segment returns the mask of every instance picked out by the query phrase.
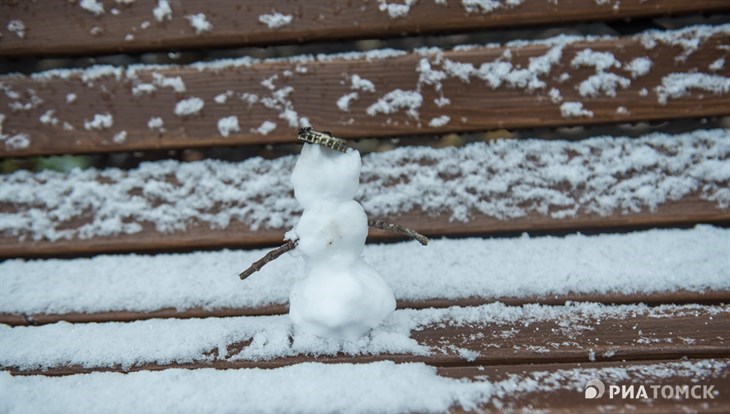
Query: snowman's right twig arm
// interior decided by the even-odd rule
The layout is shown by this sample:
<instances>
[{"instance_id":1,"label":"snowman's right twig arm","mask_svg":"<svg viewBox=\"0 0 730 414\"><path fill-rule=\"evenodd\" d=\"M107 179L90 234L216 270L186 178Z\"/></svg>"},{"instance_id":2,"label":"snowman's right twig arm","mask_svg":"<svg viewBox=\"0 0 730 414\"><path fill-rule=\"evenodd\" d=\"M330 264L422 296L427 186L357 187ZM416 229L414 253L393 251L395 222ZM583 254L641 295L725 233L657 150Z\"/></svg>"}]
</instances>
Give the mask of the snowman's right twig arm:
<instances>
[{"instance_id":1,"label":"snowman's right twig arm","mask_svg":"<svg viewBox=\"0 0 730 414\"><path fill-rule=\"evenodd\" d=\"M383 220L378 218L368 219L368 226L374 228L388 231L405 235L411 238L416 240L423 245L427 245L429 241L427 237L413 230L398 224L387 222Z\"/></svg>"},{"instance_id":2,"label":"snowman's right twig arm","mask_svg":"<svg viewBox=\"0 0 730 414\"><path fill-rule=\"evenodd\" d=\"M287 252L292 250L296 247L298 240L288 240L285 244L275 249L270 251L263 257L254 263L248 268L239 274L241 280L245 280L249 276L258 271L264 266L270 262L276 259L280 256Z\"/></svg>"}]
</instances>

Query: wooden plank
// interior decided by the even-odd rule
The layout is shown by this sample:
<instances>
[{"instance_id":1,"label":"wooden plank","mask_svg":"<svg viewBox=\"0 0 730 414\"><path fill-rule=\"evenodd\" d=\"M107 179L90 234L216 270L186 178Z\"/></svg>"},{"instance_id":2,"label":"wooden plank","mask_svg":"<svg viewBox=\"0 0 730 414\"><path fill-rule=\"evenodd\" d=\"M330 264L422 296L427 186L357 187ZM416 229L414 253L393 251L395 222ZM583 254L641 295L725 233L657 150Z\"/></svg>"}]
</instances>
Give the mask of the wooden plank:
<instances>
[{"instance_id":1,"label":"wooden plank","mask_svg":"<svg viewBox=\"0 0 730 414\"><path fill-rule=\"evenodd\" d=\"M54 72L31 76L0 76L0 84L9 110L5 109L0 157L194 147L199 146L293 142L298 126L310 124L347 138L356 138L471 131L498 128L526 128L726 115L730 114L728 66L708 68L726 56L730 35L728 25L647 34L634 37L556 40L557 47L540 42L509 46L409 53L380 52L354 56L305 57L280 61L258 61L246 58L206 65L173 67L93 68L86 71ZM597 58L582 59L592 52L609 53L616 61L607 67L597 66Z\"/></svg>"},{"instance_id":2,"label":"wooden plank","mask_svg":"<svg viewBox=\"0 0 730 414\"><path fill-rule=\"evenodd\" d=\"M480 412L545 411L571 413L601 413L618 411L659 412L691 412L724 413L730 411L730 397L725 390L730 389L730 371L727 359L718 359L721 369L709 369L698 379L697 374L691 367L711 361L672 361L606 362L567 364L548 364L493 366L441 367L438 372L443 376L491 382L496 389L492 399L480 407ZM663 398L660 392L655 399L651 386L670 387L675 391L677 387L698 385L713 386L719 393L712 398ZM629 387L633 385L636 393L640 386L644 386L651 398L621 398L621 394L615 394L611 397L609 385ZM597 399L585 399L584 392L586 383L594 379L602 381L606 388L605 394ZM455 406L451 411L457 413L466 412Z\"/></svg>"},{"instance_id":3,"label":"wooden plank","mask_svg":"<svg viewBox=\"0 0 730 414\"><path fill-rule=\"evenodd\" d=\"M617 19L728 10L728 4L722 0L706 0L695 2L676 0L651 1L627 0L597 4L592 0L536 1L518 2L515 6L498 7L488 12L474 6L470 12L462 4L436 4L432 2L418 2L405 8L406 14L392 19L388 11L380 8L381 2L369 1L345 4L334 0L302 1L220 1L213 4L200 0L169 3L170 15L160 14L160 20L154 16L155 2L131 2L127 4L116 4L110 1L101 1L104 12L99 14L84 9L76 2L49 4L7 1L0 3L0 13L9 21L22 21L23 30L3 25L0 56L134 52L156 50L237 46L350 38L393 36L528 25ZM203 12L212 26L211 30L198 33L186 16ZM279 27L270 27L260 19L275 12L291 17L291 22Z\"/></svg>"},{"instance_id":4,"label":"wooden plank","mask_svg":"<svg viewBox=\"0 0 730 414\"><path fill-rule=\"evenodd\" d=\"M131 371L176 368L214 368L223 369L261 367L271 368L311 361L334 363L342 362L357 363L385 360L400 362L422 362L437 366L490 365L507 365L533 363L554 363L714 357L723 358L730 356L727 334L730 329L730 313L726 306L690 306L656 308L611 306L594 309L591 304L549 309L543 308L506 309L498 305L464 309L472 315L460 320L456 309L446 310L442 316L419 319L418 312L436 312L432 310L410 311L409 320L427 320L424 326L415 321L408 335L422 347L429 349L429 353L384 353L377 339L373 339L374 351L366 343L354 353L346 353L339 347L320 352L310 350L312 338L305 339L300 345L295 334L289 333L289 348L303 346L305 354L291 355L291 350L281 348L279 327L284 321L269 319L264 330L257 333L243 328L248 322L242 319L236 322L236 332L227 333L216 328L218 336L210 350L191 357L186 348L200 349L198 342L211 340L200 336L192 337L172 353L182 352L179 360L160 351L158 341L145 338L162 329L170 335L190 329L184 321L173 320L163 321L176 327L160 327L161 320L154 322L156 327L140 329L132 325L76 325L62 333L56 325L36 327L20 327L4 332L5 347L2 368L14 374L64 375L100 371ZM148 345L129 348L125 351L139 362L123 367L113 361L120 355L106 348L102 351L111 353L106 357L99 356L98 346L91 351L94 356L82 362L83 356L72 352L73 343L80 338L94 338L84 331L97 331L105 337L104 342L133 340L127 335L144 335L140 343L154 342L156 356L142 354ZM53 361L41 361L45 357L14 348L18 344L38 340L47 330L59 347L50 346L42 352L54 354ZM264 350L268 346L287 356L248 357ZM58 356L59 351L78 362L63 364L64 356ZM26 362L23 368L12 364L17 357ZM154 358L162 358L169 363L154 363ZM389 335L403 335L400 327ZM472 312L483 312L485 316L474 317ZM217 323L210 319L194 323ZM42 369L28 368L41 363ZM141 321L139 328L151 321Z\"/></svg>"},{"instance_id":5,"label":"wooden plank","mask_svg":"<svg viewBox=\"0 0 730 414\"><path fill-rule=\"evenodd\" d=\"M430 216L417 211L390 217L392 221L414 229L430 237L449 236L484 236L528 232L539 233L623 229L631 228L635 229L662 226L690 226L700 223L726 225L730 222L730 210L718 208L715 203L703 200L695 195L679 201L670 201L660 206L654 211L643 211L638 213L624 214L619 213L608 216L589 214L558 220L535 212L525 217L506 220L480 215L467 222L454 222L446 215ZM253 232L249 226L239 222L232 222L224 229L211 229L208 225L192 224L185 232L157 233L151 225L145 225L145 230L138 233L113 236L51 241L20 240L16 237L6 234L0 240L0 258L23 258L40 257L81 256L110 253L185 251L204 249L245 248L282 244L284 233L290 229L260 229ZM369 241L401 240L400 236L374 230L370 232Z\"/></svg>"},{"instance_id":6,"label":"wooden plank","mask_svg":"<svg viewBox=\"0 0 730 414\"><path fill-rule=\"evenodd\" d=\"M700 292L680 290L673 292L665 292L626 294L590 294L576 293L530 297L501 297L497 298L479 297L455 300L435 299L417 301L409 300L397 300L397 309L447 308L453 306L477 306L497 302L512 306L519 306L532 303L548 305L562 305L568 302L590 302L608 304L624 304L641 303L649 305L674 304L715 304L730 303L730 291L707 290ZM275 315L288 313L288 305L283 304L252 308L221 308L217 309L197 308L181 310L173 308L167 308L152 312L124 311L89 313L78 312L59 314L22 314L0 313L0 323L12 326L37 326L63 321L74 323L128 322L139 320L175 318L175 319Z\"/></svg>"}]
</instances>

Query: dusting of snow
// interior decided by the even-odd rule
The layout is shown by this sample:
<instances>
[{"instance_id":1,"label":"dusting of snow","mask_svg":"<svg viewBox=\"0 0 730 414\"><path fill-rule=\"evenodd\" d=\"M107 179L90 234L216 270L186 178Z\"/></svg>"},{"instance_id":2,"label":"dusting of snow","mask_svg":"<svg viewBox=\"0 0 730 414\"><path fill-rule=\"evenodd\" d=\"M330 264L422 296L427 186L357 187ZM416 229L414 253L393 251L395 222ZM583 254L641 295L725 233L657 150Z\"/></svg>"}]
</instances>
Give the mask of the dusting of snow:
<instances>
[{"instance_id":1,"label":"dusting of snow","mask_svg":"<svg viewBox=\"0 0 730 414\"><path fill-rule=\"evenodd\" d=\"M0 134L0 141L4 141L4 145L6 149L11 150L18 150L28 148L30 145L30 139L26 134L20 133L11 136Z\"/></svg>"},{"instance_id":2,"label":"dusting of snow","mask_svg":"<svg viewBox=\"0 0 730 414\"><path fill-rule=\"evenodd\" d=\"M0 366L24 369L40 369L71 365L96 368L119 367L126 369L147 363L160 364L200 362L213 360L244 361L263 361L301 355L314 357L344 355L352 356L394 354L425 356L449 351L461 354L458 350L421 344L410 336L412 332L426 329L437 330L439 325L463 326L472 325L482 331L494 326L520 327L547 321L556 322L562 335L570 339L584 339L591 335L596 321L622 320L640 317L651 318L726 315L730 312L728 305L664 305L653 307L642 305L605 305L594 303L568 303L562 306L548 306L536 304L510 307L498 302L480 306L397 310L368 336L351 342L317 337L294 326L286 315L195 319L154 319L124 323L114 322L99 324L71 324L63 322L48 325L12 327L0 324ZM248 342L240 351L228 352L228 344ZM576 341L577 348L589 352L589 342L586 347ZM467 360L478 358L472 352L462 356ZM211 350L219 350L215 358L205 354Z\"/></svg>"},{"instance_id":3,"label":"dusting of snow","mask_svg":"<svg viewBox=\"0 0 730 414\"><path fill-rule=\"evenodd\" d=\"M718 71L723 69L725 64L725 59L723 58L718 58L718 59L712 62L708 67L709 70L714 71Z\"/></svg>"},{"instance_id":4,"label":"dusting of snow","mask_svg":"<svg viewBox=\"0 0 730 414\"><path fill-rule=\"evenodd\" d=\"M172 20L172 10L168 0L158 0L157 5L153 10L153 14L155 18L159 23L165 20Z\"/></svg>"},{"instance_id":5,"label":"dusting of snow","mask_svg":"<svg viewBox=\"0 0 730 414\"><path fill-rule=\"evenodd\" d=\"M149 129L153 130L157 129L158 130L163 131L164 123L163 119L159 117L151 117L148 122L147 125Z\"/></svg>"},{"instance_id":6,"label":"dusting of snow","mask_svg":"<svg viewBox=\"0 0 730 414\"><path fill-rule=\"evenodd\" d=\"M264 121L259 127L251 131L258 133L262 135L267 135L271 132L276 129L277 126L276 123L269 121Z\"/></svg>"},{"instance_id":7,"label":"dusting of snow","mask_svg":"<svg viewBox=\"0 0 730 414\"><path fill-rule=\"evenodd\" d=\"M110 128L113 124L113 116L108 113L103 114L95 114L92 121L84 120L84 126L86 130L90 130L94 129L101 130Z\"/></svg>"},{"instance_id":8,"label":"dusting of snow","mask_svg":"<svg viewBox=\"0 0 730 414\"><path fill-rule=\"evenodd\" d=\"M363 78L356 74L351 77L351 88L354 90L371 92L375 92L375 88L374 84L370 80Z\"/></svg>"},{"instance_id":9,"label":"dusting of snow","mask_svg":"<svg viewBox=\"0 0 730 414\"><path fill-rule=\"evenodd\" d=\"M132 92L134 96L138 96L147 95L152 93L156 91L156 87L154 84L146 83L139 83L141 84L134 85L132 89Z\"/></svg>"},{"instance_id":10,"label":"dusting of snow","mask_svg":"<svg viewBox=\"0 0 730 414\"><path fill-rule=\"evenodd\" d=\"M634 59L625 66L624 69L632 73L632 78L635 79L639 77L644 76L649 73L653 63L648 57L640 57Z\"/></svg>"},{"instance_id":11,"label":"dusting of snow","mask_svg":"<svg viewBox=\"0 0 730 414\"><path fill-rule=\"evenodd\" d=\"M406 109L407 116L418 119L419 115L418 111L423 101L421 93L414 91L404 91L399 88L389 92L367 108L366 113L371 116L379 114L392 114L402 109Z\"/></svg>"},{"instance_id":12,"label":"dusting of snow","mask_svg":"<svg viewBox=\"0 0 730 414\"><path fill-rule=\"evenodd\" d=\"M211 23L207 19L207 15L201 13L194 14L185 16L185 18L189 20L190 25L195 29L196 34L199 34L211 31L213 27Z\"/></svg>"},{"instance_id":13,"label":"dusting of snow","mask_svg":"<svg viewBox=\"0 0 730 414\"><path fill-rule=\"evenodd\" d=\"M258 19L260 22L266 24L268 28L273 29L277 29L291 24L292 20L292 15L287 15L277 12L272 12L272 13L260 15Z\"/></svg>"},{"instance_id":14,"label":"dusting of snow","mask_svg":"<svg viewBox=\"0 0 730 414\"><path fill-rule=\"evenodd\" d=\"M467 222L476 215L507 219L535 214L570 217L579 214L624 214L655 209L664 203L695 193L724 209L730 207L730 191L726 190L730 172L722 166L730 156L728 130L719 129L675 135L655 134L635 139L612 137L595 138L576 142L525 140L474 144L456 149L402 148L363 157L362 185L357 196L370 216L392 216L418 208L429 215L445 215L454 220ZM126 172L115 170L89 170L65 173L44 172L31 175L17 173L0 176L0 203L16 206L15 210L0 212L0 231L32 240L54 240L77 237L88 238L139 231L143 223L152 223L157 231L164 233L185 230L193 221L224 229L232 221L241 221L255 230L262 227L281 228L292 226L301 211L292 197L287 175L293 166L293 157L284 157L269 161L254 159L239 163L226 163L211 160L191 163L161 162L143 164L137 169ZM89 222L79 227L69 227L68 222L81 214L90 214ZM193 187L181 184L173 185L166 180L166 176L176 176L179 183L196 183ZM211 212L217 202L226 205L227 209ZM142 194L131 199L130 192Z\"/></svg>"},{"instance_id":15,"label":"dusting of snow","mask_svg":"<svg viewBox=\"0 0 730 414\"><path fill-rule=\"evenodd\" d=\"M42 124L47 125L52 125L54 126L58 124L59 120L55 115L55 110L48 110L42 114L39 119Z\"/></svg>"},{"instance_id":16,"label":"dusting of snow","mask_svg":"<svg viewBox=\"0 0 730 414\"><path fill-rule=\"evenodd\" d=\"M123 130L119 132L113 136L113 142L117 143L121 143L120 144L125 142L127 138L127 132Z\"/></svg>"},{"instance_id":17,"label":"dusting of snow","mask_svg":"<svg viewBox=\"0 0 730 414\"><path fill-rule=\"evenodd\" d=\"M342 111L347 112L349 112L349 106L351 101L356 100L359 96L360 95L356 92L351 92L345 95L344 95L337 100L336 104L338 108Z\"/></svg>"},{"instance_id":18,"label":"dusting of snow","mask_svg":"<svg viewBox=\"0 0 730 414\"><path fill-rule=\"evenodd\" d=\"M446 115L444 115L437 117L433 118L430 120L428 126L436 128L441 127L449 123L450 119L450 117Z\"/></svg>"},{"instance_id":19,"label":"dusting of snow","mask_svg":"<svg viewBox=\"0 0 730 414\"><path fill-rule=\"evenodd\" d=\"M388 0L378 0L378 7L381 12L387 12L391 18L399 18L406 17L410 11L411 7L415 4L417 0L405 0L401 2L395 3L389 3Z\"/></svg>"},{"instance_id":20,"label":"dusting of snow","mask_svg":"<svg viewBox=\"0 0 730 414\"><path fill-rule=\"evenodd\" d=\"M97 0L79 0L79 6L83 9L93 14L98 16L104 13L104 5Z\"/></svg>"},{"instance_id":21,"label":"dusting of snow","mask_svg":"<svg viewBox=\"0 0 730 414\"><path fill-rule=\"evenodd\" d=\"M659 104L666 104L669 99L676 99L689 95L691 90L696 90L718 94L726 94L730 93L730 78L724 76L701 73L673 73L662 77L662 84L658 86L654 89L657 95Z\"/></svg>"},{"instance_id":22,"label":"dusting of snow","mask_svg":"<svg viewBox=\"0 0 730 414\"><path fill-rule=\"evenodd\" d=\"M584 108L582 102L563 102L560 107L561 114L564 118L573 117L593 117L593 112Z\"/></svg>"},{"instance_id":23,"label":"dusting of snow","mask_svg":"<svg viewBox=\"0 0 730 414\"><path fill-rule=\"evenodd\" d=\"M562 102L563 98L559 90L555 88L551 88L549 92L549 95L552 102L557 104L558 103Z\"/></svg>"},{"instance_id":24,"label":"dusting of snow","mask_svg":"<svg viewBox=\"0 0 730 414\"><path fill-rule=\"evenodd\" d=\"M172 88L175 92L179 93L183 93L187 90L185 84L180 76L171 77L167 77L157 72L152 72L153 83L156 85L162 87L168 87Z\"/></svg>"},{"instance_id":25,"label":"dusting of snow","mask_svg":"<svg viewBox=\"0 0 730 414\"><path fill-rule=\"evenodd\" d=\"M189 116L199 114L203 107L204 107L204 103L202 99L196 97L193 97L177 102L174 113L178 116Z\"/></svg>"},{"instance_id":26,"label":"dusting of snow","mask_svg":"<svg viewBox=\"0 0 730 414\"><path fill-rule=\"evenodd\" d=\"M77 98L77 95L74 93L68 93L66 96L66 103L70 104L75 102Z\"/></svg>"},{"instance_id":27,"label":"dusting of snow","mask_svg":"<svg viewBox=\"0 0 730 414\"><path fill-rule=\"evenodd\" d=\"M504 8L513 8L522 4L526 0L461 0L462 5L468 13L490 13L496 10Z\"/></svg>"},{"instance_id":28,"label":"dusting of snow","mask_svg":"<svg viewBox=\"0 0 730 414\"><path fill-rule=\"evenodd\" d=\"M230 116L219 119L217 123L218 130L223 137L228 137L231 133L235 133L240 132L240 129L237 116L233 115L235 116Z\"/></svg>"},{"instance_id":29,"label":"dusting of snow","mask_svg":"<svg viewBox=\"0 0 730 414\"><path fill-rule=\"evenodd\" d=\"M233 96L234 92L232 90L228 90L224 93L222 93L214 97L214 101L219 104L225 104L227 101L229 97Z\"/></svg>"},{"instance_id":30,"label":"dusting of snow","mask_svg":"<svg viewBox=\"0 0 730 414\"><path fill-rule=\"evenodd\" d=\"M629 87L632 81L625 77L612 73L600 72L590 76L578 85L578 92L583 97L597 97L603 94L615 98L617 90L620 87L624 89Z\"/></svg>"},{"instance_id":31,"label":"dusting of snow","mask_svg":"<svg viewBox=\"0 0 730 414\"><path fill-rule=\"evenodd\" d=\"M18 38L23 39L25 36L25 24L20 20L11 20L7 25L7 30L14 33Z\"/></svg>"}]
</instances>

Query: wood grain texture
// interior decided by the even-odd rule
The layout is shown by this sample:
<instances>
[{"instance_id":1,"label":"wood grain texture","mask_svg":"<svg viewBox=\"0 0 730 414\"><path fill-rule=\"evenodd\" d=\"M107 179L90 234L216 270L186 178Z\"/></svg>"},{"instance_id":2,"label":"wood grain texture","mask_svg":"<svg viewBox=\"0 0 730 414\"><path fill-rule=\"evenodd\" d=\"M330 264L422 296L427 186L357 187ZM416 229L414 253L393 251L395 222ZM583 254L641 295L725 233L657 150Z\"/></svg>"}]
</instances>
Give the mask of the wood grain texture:
<instances>
[{"instance_id":1,"label":"wood grain texture","mask_svg":"<svg viewBox=\"0 0 730 414\"><path fill-rule=\"evenodd\" d=\"M172 368L211 368L224 369L262 367L271 368L312 361L331 363L359 363L383 360L399 362L421 362L442 367L473 365L512 365L516 364L646 360L684 358L730 358L730 339L726 336L730 328L730 312L716 308L696 306L689 308L666 311L659 316L632 312L612 314L600 313L595 316L579 316L577 320L566 321L561 318L540 320L518 318L510 321L483 321L463 324L449 323L448 319L440 320L410 332L410 337L432 351L429 355L396 354L354 355L345 354L312 356L300 355L263 360L237 359L232 357L252 345L252 338L239 338L229 337L226 341L227 355L219 355L220 346L193 358L192 362L173 362L166 364L144 363L125 368L96 365L91 361L82 365L52 365L43 370L26 370L11 366L0 367L14 374L66 375L99 371L124 371L157 370ZM23 329L43 329L36 327Z\"/></svg>"},{"instance_id":2,"label":"wood grain texture","mask_svg":"<svg viewBox=\"0 0 730 414\"><path fill-rule=\"evenodd\" d=\"M537 213L525 217L503 220L478 214L467 222L451 221L448 215L432 216L416 211L391 217L390 220L413 229L429 237L452 236L483 236L529 232L554 232L604 230L664 226L689 226L699 223L726 225L730 222L730 211L718 207L715 203L703 200L696 195L677 201L670 201L660 206L654 211L626 214L619 213L608 216L593 214L582 214L572 218L556 219ZM82 256L109 253L187 251L202 249L247 248L282 244L284 233L290 229L261 229L254 231L244 223L232 222L224 229L212 229L206 224L191 224L185 232L159 233L150 225L144 225L145 230L139 233L84 239L75 238L67 240L49 241L20 240L12 235L4 234L0 239L0 258ZM369 241L403 240L401 236L371 229ZM80 225L86 220L80 219L75 222Z\"/></svg>"},{"instance_id":3,"label":"wood grain texture","mask_svg":"<svg viewBox=\"0 0 730 414\"><path fill-rule=\"evenodd\" d=\"M21 20L25 28L23 32L11 31L3 23L0 56L113 53L210 47L223 47L350 38L379 37L526 25L621 19L684 13L710 12L730 9L724 0L706 0L691 2L679 0L627 0L597 4L592 0L564 0L556 3L546 0L527 1L517 6L501 8L483 13L477 8L469 13L460 3L441 5L426 1L416 2L404 17L391 18L386 10L380 10L378 1L346 2L331 0L303 1L276 0L263 3L252 0L207 2L202 0L170 1L171 16L160 21L152 14L157 2L148 1L125 4L103 1L104 13L98 15L83 9L75 2L60 2L53 4L17 1L0 1L0 13L6 20ZM278 28L269 28L259 17L275 11L292 16L291 22ZM197 33L184 16L203 12L213 27L210 31Z\"/></svg>"},{"instance_id":4,"label":"wood grain texture","mask_svg":"<svg viewBox=\"0 0 730 414\"><path fill-rule=\"evenodd\" d=\"M536 43L506 47L476 48L456 51L408 53L384 58L371 55L280 61L239 60L214 67L138 67L126 71L119 68L98 68L85 72L66 72L33 76L0 76L4 106L4 145L0 144L0 157L181 148L222 145L294 142L296 128L307 123L346 138L380 137L484 130L496 128L523 128L730 115L730 93L724 85L730 70L727 66L713 72L707 67L727 54L730 35L727 28L717 28L709 38L703 30L659 33L652 41L638 37L607 38L568 42L546 72L527 69L536 57L549 58L552 46ZM720 84L714 92L691 86L675 95L676 80L669 75L689 76L697 72L715 76ZM618 63L610 68L598 68L574 63L577 53L587 50L612 53ZM191 115L176 115L177 104L195 97L205 106ZM647 73L634 77L628 70L633 59L648 57L653 62ZM582 102L587 115L563 114L560 107L567 102ZM221 119L236 116L238 125L224 137L218 124ZM180 78L185 90L163 86L163 78ZM612 82L599 77L607 74L620 77L623 85L601 90ZM372 82L372 87L354 85L352 79L357 75ZM495 65L510 63L509 74L498 75ZM682 40L685 47L697 41L697 50L687 49L663 37ZM161 129L148 126L153 117L165 122ZM594 91L580 89L583 83L592 84ZM349 95L348 106L340 100Z\"/></svg>"},{"instance_id":5,"label":"wood grain texture","mask_svg":"<svg viewBox=\"0 0 730 414\"><path fill-rule=\"evenodd\" d=\"M682 290L673 292L655 292L648 294L577 294L573 293L557 295L522 297L475 297L457 300L445 299L434 299L417 301L397 300L397 309L447 308L453 306L476 306L496 302L500 302L514 307L532 303L548 305L562 305L568 302L591 302L607 304L622 304L643 303L649 305L674 304L715 304L730 303L730 291L722 291L708 290L700 292ZM283 304L252 308L231 308L209 309L199 308L183 309L166 308L151 312L127 311L118 311L91 313L39 314L22 314L0 313L0 324L15 326L43 325L62 321L77 323L128 322L139 320L175 318L177 319L268 315L283 314L288 313L288 305Z\"/></svg>"},{"instance_id":6,"label":"wood grain texture","mask_svg":"<svg viewBox=\"0 0 730 414\"><path fill-rule=\"evenodd\" d=\"M571 413L640 412L685 412L726 413L730 408L730 395L723 390L730 389L730 371L727 367L712 371L699 380L690 372L682 372L678 361L607 362L564 364L535 364L527 365L444 367L438 369L441 376L492 382L499 387L503 381L508 382L508 392L498 395L480 408L480 412L491 413L524 411ZM677 386L701 384L708 386L714 385L714 390L720 393L714 398L697 399L689 398L668 399L664 398L634 399L622 399L618 396L610 398L607 390L603 397L592 400L584 398L585 383L591 379L599 379L607 385L630 386L637 388L643 384L651 393L650 385L669 386L673 388ZM459 407L454 407L450 412L461 413L466 412ZM728 359L716 360L727 365ZM619 379L615 377L622 374L623 378Z\"/></svg>"}]
</instances>

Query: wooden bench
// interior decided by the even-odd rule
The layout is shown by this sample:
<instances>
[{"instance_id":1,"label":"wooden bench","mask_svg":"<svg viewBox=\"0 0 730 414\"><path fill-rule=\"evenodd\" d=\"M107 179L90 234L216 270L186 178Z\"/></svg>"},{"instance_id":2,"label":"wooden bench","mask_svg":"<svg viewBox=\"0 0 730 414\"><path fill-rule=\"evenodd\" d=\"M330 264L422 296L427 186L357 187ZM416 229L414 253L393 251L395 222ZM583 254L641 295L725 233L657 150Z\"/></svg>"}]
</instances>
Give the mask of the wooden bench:
<instances>
[{"instance_id":1,"label":"wooden bench","mask_svg":"<svg viewBox=\"0 0 730 414\"><path fill-rule=\"evenodd\" d=\"M53 4L2 2L0 57L25 73L0 75L0 156L6 162L64 154L89 155L99 168L68 171L18 171L0 175L0 389L4 390L0 412L25 412L45 406L97 411L108 405L145 411L394 411L543 410L587 412L610 410L730 412L730 282L729 247L730 189L730 30L727 1L578 0L487 2L289 2L138 2L84 1ZM358 344L341 344L296 333L286 315L288 290L302 265L286 255L242 283L236 275L284 237L300 213L288 180L295 160L297 128L310 125L349 140L364 153L359 199L368 213L421 231L434 241L425 248L380 231L371 231L370 240L390 243L367 246L365 256L395 289L399 311ZM675 394L696 384L715 387L713 397L695 398L688 394L649 398L609 397L609 386L668 386ZM607 394L597 399L584 398L589 380L603 380ZM93 56L98 65L48 71L48 64L81 66L76 59ZM111 55L144 53L143 63L119 65L131 58ZM135 166L117 169L112 159L125 155ZM206 59L208 48L249 48L220 50L215 60ZM253 47L275 45L280 58ZM311 398L312 383L322 395Z\"/></svg>"}]
</instances>

